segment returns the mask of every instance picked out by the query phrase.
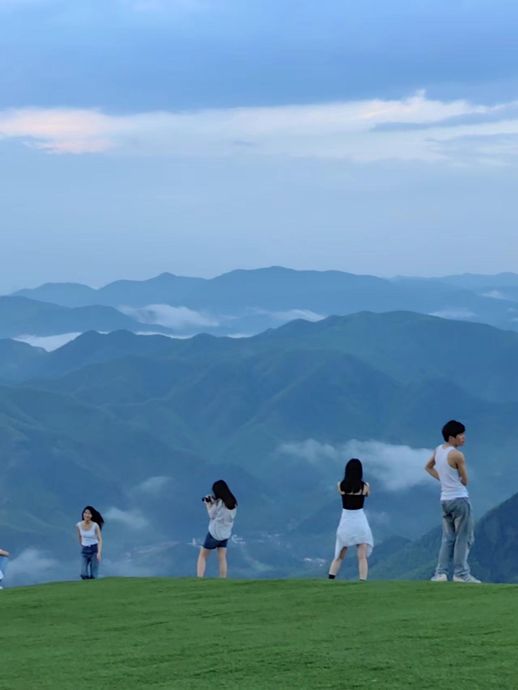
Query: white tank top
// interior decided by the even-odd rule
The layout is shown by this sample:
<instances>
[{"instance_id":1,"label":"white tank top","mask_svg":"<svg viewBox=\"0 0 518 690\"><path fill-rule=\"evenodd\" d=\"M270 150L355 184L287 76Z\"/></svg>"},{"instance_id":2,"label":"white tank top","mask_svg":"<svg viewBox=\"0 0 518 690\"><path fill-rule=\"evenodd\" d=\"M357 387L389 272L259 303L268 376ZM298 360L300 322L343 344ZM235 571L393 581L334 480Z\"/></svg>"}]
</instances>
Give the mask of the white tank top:
<instances>
[{"instance_id":1,"label":"white tank top","mask_svg":"<svg viewBox=\"0 0 518 690\"><path fill-rule=\"evenodd\" d=\"M458 498L467 498L469 495L466 487L461 482L457 469L451 467L447 460L449 453L455 449L451 446L445 446L441 445L436 448L435 455L435 468L439 475L441 487L441 495L440 500L452 500Z\"/></svg>"},{"instance_id":2,"label":"white tank top","mask_svg":"<svg viewBox=\"0 0 518 690\"><path fill-rule=\"evenodd\" d=\"M97 523L92 521L91 524L90 529L86 530L83 526L83 522L81 521L76 524L81 536L81 546L91 546L99 543L96 528L98 527Z\"/></svg>"}]
</instances>

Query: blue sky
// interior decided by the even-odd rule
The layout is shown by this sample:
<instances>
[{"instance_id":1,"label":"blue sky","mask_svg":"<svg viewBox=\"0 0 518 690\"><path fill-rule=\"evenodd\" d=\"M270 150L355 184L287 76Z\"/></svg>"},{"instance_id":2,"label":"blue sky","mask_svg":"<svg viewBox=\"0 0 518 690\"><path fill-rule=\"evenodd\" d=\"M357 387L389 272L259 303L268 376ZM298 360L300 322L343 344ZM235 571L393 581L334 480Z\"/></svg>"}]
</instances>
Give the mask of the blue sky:
<instances>
[{"instance_id":1,"label":"blue sky","mask_svg":"<svg viewBox=\"0 0 518 690\"><path fill-rule=\"evenodd\" d=\"M1 260L0 292L53 280L76 280L96 285L121 277L144 278L166 270L179 274L212 275L234 268L282 264L297 268L336 269L382 275L437 275L464 271L491 272L517 269L516 194L518 145L518 42L515 36L518 8L514 2L499 0L384 0L320 0L0 0L0 156Z\"/></svg>"}]
</instances>

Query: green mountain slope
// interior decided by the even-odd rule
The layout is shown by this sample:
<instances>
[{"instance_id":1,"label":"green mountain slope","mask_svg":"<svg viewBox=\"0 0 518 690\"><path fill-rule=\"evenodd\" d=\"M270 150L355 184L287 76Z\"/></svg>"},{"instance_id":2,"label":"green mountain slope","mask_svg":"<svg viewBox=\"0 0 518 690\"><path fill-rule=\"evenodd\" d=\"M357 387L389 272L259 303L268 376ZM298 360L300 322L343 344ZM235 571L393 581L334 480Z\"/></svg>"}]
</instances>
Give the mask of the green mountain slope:
<instances>
[{"instance_id":1,"label":"green mountain slope","mask_svg":"<svg viewBox=\"0 0 518 690\"><path fill-rule=\"evenodd\" d=\"M466 324L406 313L360 314L312 323L300 321L253 338L237 339L198 336L189 340L141 337L123 331L106 336L90 333L40 359L37 379L0 389L0 450L6 461L0 465L0 519L7 545L37 546L47 524L52 525L52 549L73 568L74 549L62 539L84 503L95 502L109 512L111 536L133 564L137 558L149 574L190 574L192 541L203 538L207 523L199 499L219 476L228 479L241 500L237 532L247 545L238 555L241 575L315 573L330 556L340 508L335 486L351 453L361 455L373 491L368 505L377 543L393 537L416 539L436 524L438 488L422 469L430 448L440 442L439 431L446 418L463 418L469 430L466 451L473 479L472 494L479 516L518 490L518 475L513 458L518 443L517 398L518 335L478 324Z\"/></svg>"},{"instance_id":2,"label":"green mountain slope","mask_svg":"<svg viewBox=\"0 0 518 690\"><path fill-rule=\"evenodd\" d=\"M470 555L470 562L474 573L485 581L496 582L518 582L518 493L482 516L476 524L475 542ZM441 530L439 526L414 542L407 543L378 559L372 569L372 575L386 578L426 579L433 574L441 538Z\"/></svg>"}]
</instances>

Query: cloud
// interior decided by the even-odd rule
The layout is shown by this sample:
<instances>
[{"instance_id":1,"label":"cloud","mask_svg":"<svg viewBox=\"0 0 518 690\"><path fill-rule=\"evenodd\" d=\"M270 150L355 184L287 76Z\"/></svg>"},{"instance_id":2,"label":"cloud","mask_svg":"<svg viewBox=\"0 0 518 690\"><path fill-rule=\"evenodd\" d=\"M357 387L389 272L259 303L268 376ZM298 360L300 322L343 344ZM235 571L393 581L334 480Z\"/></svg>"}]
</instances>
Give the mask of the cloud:
<instances>
[{"instance_id":1,"label":"cloud","mask_svg":"<svg viewBox=\"0 0 518 690\"><path fill-rule=\"evenodd\" d=\"M137 319L139 322L152 325L161 325L169 328L176 329L207 327L214 327L219 325L219 322L213 317L190 309L186 307L175 307L165 304L152 304L144 307L138 308L127 306L119 306L118 309L125 314Z\"/></svg>"},{"instance_id":2,"label":"cloud","mask_svg":"<svg viewBox=\"0 0 518 690\"><path fill-rule=\"evenodd\" d=\"M410 488L427 480L427 476L424 471L424 464L431 454L431 450L423 448L414 448L404 445L393 445L373 440L367 441L350 440L338 445L326 444L313 439L308 439L302 442L284 443L276 450L281 454L304 460L319 467L331 465L332 469L342 472L346 461L352 457L358 457L363 461L366 478L374 477L382 483L387 490L396 491Z\"/></svg>"},{"instance_id":3,"label":"cloud","mask_svg":"<svg viewBox=\"0 0 518 690\"><path fill-rule=\"evenodd\" d=\"M49 153L72 154L93 154L108 153L198 157L217 156L272 156L346 159L363 162L386 160L420 160L424 161L465 160L466 156L476 156L479 148L482 161L518 155L518 147L491 146L491 141L518 136L518 104L511 102L492 106L480 105L464 100L444 101L429 99L423 91L409 97L391 100L376 99L320 104L267 107L242 107L182 112L158 111L121 115L109 115L98 110L26 108L0 111L0 137L15 139ZM469 139L470 146L462 145Z\"/></svg>"},{"instance_id":4,"label":"cloud","mask_svg":"<svg viewBox=\"0 0 518 690\"><path fill-rule=\"evenodd\" d=\"M150 524L148 520L138 509L125 511L115 507L111 507L106 512L104 516L107 522L109 519L110 521L117 522L127 527L133 528L140 530L147 528Z\"/></svg>"},{"instance_id":5,"label":"cloud","mask_svg":"<svg viewBox=\"0 0 518 690\"><path fill-rule=\"evenodd\" d=\"M433 316L446 319L459 320L470 320L477 317L476 313L472 312L466 308L459 307L461 308L453 308L441 310L431 313L430 316Z\"/></svg>"},{"instance_id":6,"label":"cloud","mask_svg":"<svg viewBox=\"0 0 518 690\"><path fill-rule=\"evenodd\" d=\"M32 547L23 550L18 556L10 559L8 573L9 581L14 583L17 581L29 581L34 582L44 580L53 571L58 567L59 563L57 560L47 556L44 552Z\"/></svg>"},{"instance_id":7,"label":"cloud","mask_svg":"<svg viewBox=\"0 0 518 690\"><path fill-rule=\"evenodd\" d=\"M276 321L287 322L298 319L302 319L307 321L314 322L324 319L327 316L316 313L310 310L302 309L291 309L293 310L281 311L275 311L273 312L261 310L257 310L257 313L266 314Z\"/></svg>"},{"instance_id":8,"label":"cloud","mask_svg":"<svg viewBox=\"0 0 518 690\"><path fill-rule=\"evenodd\" d=\"M142 493L150 495L156 495L162 492L168 485L172 481L172 477L166 476L153 476L144 481L137 486L135 490Z\"/></svg>"},{"instance_id":9,"label":"cloud","mask_svg":"<svg viewBox=\"0 0 518 690\"><path fill-rule=\"evenodd\" d=\"M74 340L82 334L78 332L73 333L66 333L48 336L22 335L18 336L12 339L19 341L24 342L34 347L42 348L49 352L60 348L61 347Z\"/></svg>"},{"instance_id":10,"label":"cloud","mask_svg":"<svg viewBox=\"0 0 518 690\"><path fill-rule=\"evenodd\" d=\"M490 298L492 299L503 300L507 299L505 294L500 290L496 289L494 289L489 291L482 294L482 297Z\"/></svg>"}]
</instances>

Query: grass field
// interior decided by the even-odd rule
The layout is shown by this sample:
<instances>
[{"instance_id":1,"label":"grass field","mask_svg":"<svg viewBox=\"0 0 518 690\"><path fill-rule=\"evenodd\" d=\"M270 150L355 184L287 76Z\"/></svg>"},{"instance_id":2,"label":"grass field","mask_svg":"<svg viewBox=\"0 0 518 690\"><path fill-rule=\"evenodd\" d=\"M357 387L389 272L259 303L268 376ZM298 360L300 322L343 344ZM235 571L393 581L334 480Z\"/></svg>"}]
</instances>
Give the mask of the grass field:
<instances>
[{"instance_id":1,"label":"grass field","mask_svg":"<svg viewBox=\"0 0 518 690\"><path fill-rule=\"evenodd\" d=\"M0 688L7 690L125 690L155 688L192 689L204 686L248 690L303 688L479 690L518 688L518 586L398 582L361 583L322 580L232 581L181 579L109 579L92 582L60 583L0 592Z\"/></svg>"}]
</instances>

